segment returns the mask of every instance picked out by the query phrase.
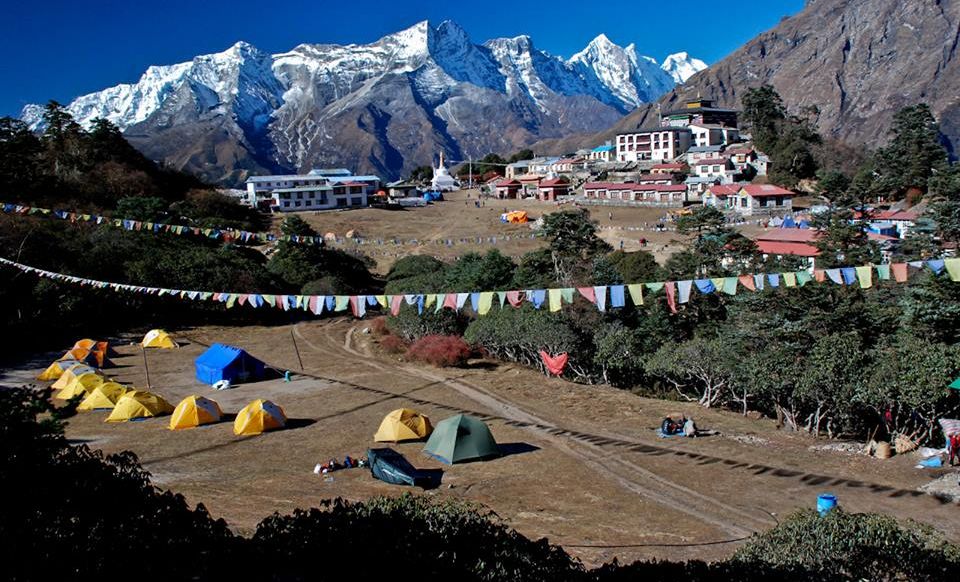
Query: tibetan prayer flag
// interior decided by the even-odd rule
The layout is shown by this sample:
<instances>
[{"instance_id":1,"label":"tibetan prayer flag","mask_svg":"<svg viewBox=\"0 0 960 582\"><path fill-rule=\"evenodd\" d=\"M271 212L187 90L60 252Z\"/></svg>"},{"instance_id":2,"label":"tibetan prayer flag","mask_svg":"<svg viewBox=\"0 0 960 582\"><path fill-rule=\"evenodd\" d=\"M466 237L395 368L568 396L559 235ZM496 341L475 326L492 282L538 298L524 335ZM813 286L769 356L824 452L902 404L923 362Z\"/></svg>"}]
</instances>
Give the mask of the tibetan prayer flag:
<instances>
[{"instance_id":1,"label":"tibetan prayer flag","mask_svg":"<svg viewBox=\"0 0 960 582\"><path fill-rule=\"evenodd\" d=\"M946 269L952 281L960 281L960 258L951 258L944 261Z\"/></svg>"},{"instance_id":2,"label":"tibetan prayer flag","mask_svg":"<svg viewBox=\"0 0 960 582\"><path fill-rule=\"evenodd\" d=\"M614 308L621 308L625 306L625 287L621 285L608 286L610 293L610 305Z\"/></svg>"},{"instance_id":3,"label":"tibetan prayer flag","mask_svg":"<svg viewBox=\"0 0 960 582\"><path fill-rule=\"evenodd\" d=\"M798 271L796 274L797 281L799 286L802 287L806 284L813 280L813 276L807 271Z\"/></svg>"},{"instance_id":4,"label":"tibetan prayer flag","mask_svg":"<svg viewBox=\"0 0 960 582\"><path fill-rule=\"evenodd\" d=\"M724 279L722 290L723 292L729 295L736 295L737 291L737 287L738 279L735 277L728 277Z\"/></svg>"},{"instance_id":5,"label":"tibetan prayer flag","mask_svg":"<svg viewBox=\"0 0 960 582\"><path fill-rule=\"evenodd\" d=\"M890 264L882 264L875 267L877 271L879 280L890 280Z\"/></svg>"},{"instance_id":6,"label":"tibetan prayer flag","mask_svg":"<svg viewBox=\"0 0 960 582\"><path fill-rule=\"evenodd\" d=\"M796 273L782 273L784 281L786 287L797 287L797 280Z\"/></svg>"},{"instance_id":7,"label":"tibetan prayer flag","mask_svg":"<svg viewBox=\"0 0 960 582\"><path fill-rule=\"evenodd\" d=\"M484 315L488 313L492 307L493 297L494 294L491 292L481 292L479 295L479 307L478 312L480 315Z\"/></svg>"},{"instance_id":8,"label":"tibetan prayer flag","mask_svg":"<svg viewBox=\"0 0 960 582\"><path fill-rule=\"evenodd\" d=\"M749 275L743 275L738 277L738 280L741 285L751 291L756 291L755 281L753 277Z\"/></svg>"},{"instance_id":9,"label":"tibetan prayer flag","mask_svg":"<svg viewBox=\"0 0 960 582\"><path fill-rule=\"evenodd\" d=\"M577 290L580 294L582 296L590 302L596 305L596 295L595 288L591 287L578 287Z\"/></svg>"},{"instance_id":10,"label":"tibetan prayer flag","mask_svg":"<svg viewBox=\"0 0 960 582\"><path fill-rule=\"evenodd\" d=\"M560 289L548 289L549 305L549 311L553 312L557 312L561 310L562 306L562 299Z\"/></svg>"},{"instance_id":11,"label":"tibetan prayer flag","mask_svg":"<svg viewBox=\"0 0 960 582\"><path fill-rule=\"evenodd\" d=\"M891 269L893 273L895 281L899 283L907 282L908 278L908 271L906 263L895 263L891 265Z\"/></svg>"},{"instance_id":12,"label":"tibetan prayer flag","mask_svg":"<svg viewBox=\"0 0 960 582\"><path fill-rule=\"evenodd\" d=\"M868 266L856 267L856 273L860 288L865 289L871 288L873 284L872 281L872 267Z\"/></svg>"},{"instance_id":13,"label":"tibetan prayer flag","mask_svg":"<svg viewBox=\"0 0 960 582\"><path fill-rule=\"evenodd\" d=\"M595 286L593 289L597 307L599 311L604 312L606 311L607 297L607 286ZM633 285L631 285L631 296L633 296L633 291L632 289ZM635 303L637 298L633 297ZM642 295L640 301L642 304Z\"/></svg>"},{"instance_id":14,"label":"tibetan prayer flag","mask_svg":"<svg viewBox=\"0 0 960 582\"><path fill-rule=\"evenodd\" d=\"M678 302L682 304L689 302L690 297L693 284L693 281L688 280L677 282L678 298Z\"/></svg>"},{"instance_id":15,"label":"tibetan prayer flag","mask_svg":"<svg viewBox=\"0 0 960 582\"><path fill-rule=\"evenodd\" d=\"M841 272L844 284L848 285L852 285L857 279L856 270L852 267L845 267L841 268Z\"/></svg>"},{"instance_id":16,"label":"tibetan prayer flag","mask_svg":"<svg viewBox=\"0 0 960 582\"><path fill-rule=\"evenodd\" d=\"M552 356L543 350L539 350L539 354L546 368L550 374L557 376L561 375L568 361L568 355L566 352L559 354L556 356Z\"/></svg>"},{"instance_id":17,"label":"tibetan prayer flag","mask_svg":"<svg viewBox=\"0 0 960 582\"><path fill-rule=\"evenodd\" d=\"M672 282L665 282L665 289L667 300L668 306L672 314L673 313L677 313L676 302L676 288L675 283L671 281Z\"/></svg>"},{"instance_id":18,"label":"tibetan prayer flag","mask_svg":"<svg viewBox=\"0 0 960 582\"><path fill-rule=\"evenodd\" d=\"M716 285L712 280L708 279L703 279L699 280L695 280L695 284L699 292L705 294L714 293L717 289Z\"/></svg>"}]
</instances>

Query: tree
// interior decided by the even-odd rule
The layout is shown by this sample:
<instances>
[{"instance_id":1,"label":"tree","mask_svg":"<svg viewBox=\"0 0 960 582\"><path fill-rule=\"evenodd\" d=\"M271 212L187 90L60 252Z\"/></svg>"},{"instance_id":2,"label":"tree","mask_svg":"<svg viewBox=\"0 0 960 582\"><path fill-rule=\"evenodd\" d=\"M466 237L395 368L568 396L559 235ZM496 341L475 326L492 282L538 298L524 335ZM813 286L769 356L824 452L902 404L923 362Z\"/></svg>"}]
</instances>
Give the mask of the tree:
<instances>
[{"instance_id":1,"label":"tree","mask_svg":"<svg viewBox=\"0 0 960 582\"><path fill-rule=\"evenodd\" d=\"M845 427L844 423L848 420L851 412L847 404L853 402L863 385L863 370L867 369L868 363L860 337L856 332L837 332L818 338L815 342L806 363L803 375L799 379L796 394L798 398L807 403L811 411L806 420L805 429L818 436L824 429L831 438Z\"/></svg>"},{"instance_id":2,"label":"tree","mask_svg":"<svg viewBox=\"0 0 960 582\"><path fill-rule=\"evenodd\" d=\"M451 292L456 291L465 292L474 291L504 289L508 288L513 278L516 267L512 260L505 256L498 249L492 249L482 256L476 253L468 253L462 256L446 270L444 278L444 289Z\"/></svg>"},{"instance_id":3,"label":"tree","mask_svg":"<svg viewBox=\"0 0 960 582\"><path fill-rule=\"evenodd\" d=\"M770 85L763 85L759 87L747 90L742 99L743 119L750 126L753 139L758 148L765 152L770 152L776 147L778 127L786 118L786 108L779 93Z\"/></svg>"},{"instance_id":4,"label":"tree","mask_svg":"<svg viewBox=\"0 0 960 582\"><path fill-rule=\"evenodd\" d=\"M409 181L416 183L421 183L428 182L432 179L433 173L433 167L430 165L421 165L412 170L409 176Z\"/></svg>"},{"instance_id":5,"label":"tree","mask_svg":"<svg viewBox=\"0 0 960 582\"><path fill-rule=\"evenodd\" d=\"M695 231L700 237L705 231L713 233L718 231L726 226L726 218L723 212L712 206L705 205L694 207L691 213L683 215L677 218L676 222L677 230L680 234L688 234Z\"/></svg>"},{"instance_id":6,"label":"tree","mask_svg":"<svg viewBox=\"0 0 960 582\"><path fill-rule=\"evenodd\" d=\"M643 335L636 329L631 329L619 321L615 321L598 328L593 335L594 349L594 363L600 370L604 382L616 386L630 386L635 384L643 371L643 360L645 343Z\"/></svg>"},{"instance_id":7,"label":"tree","mask_svg":"<svg viewBox=\"0 0 960 582\"><path fill-rule=\"evenodd\" d=\"M509 163L513 163L521 161L534 159L535 155L533 151L529 149L523 149L511 155L507 162Z\"/></svg>"},{"instance_id":8,"label":"tree","mask_svg":"<svg viewBox=\"0 0 960 582\"><path fill-rule=\"evenodd\" d=\"M137 197L125 197L118 200L116 211L116 215L120 218L144 221L159 222L166 213L168 204L160 197Z\"/></svg>"},{"instance_id":9,"label":"tree","mask_svg":"<svg viewBox=\"0 0 960 582\"><path fill-rule=\"evenodd\" d=\"M41 179L41 173L38 162L42 147L39 140L22 121L8 117L1 117L0 122L0 191L6 195L22 195L42 185L36 183Z\"/></svg>"},{"instance_id":10,"label":"tree","mask_svg":"<svg viewBox=\"0 0 960 582\"><path fill-rule=\"evenodd\" d=\"M851 180L844 174L835 170L825 171L821 170L818 174L817 193L825 197L829 200L833 201L839 196L844 195L850 186Z\"/></svg>"},{"instance_id":11,"label":"tree","mask_svg":"<svg viewBox=\"0 0 960 582\"><path fill-rule=\"evenodd\" d=\"M863 385L856 399L872 410L878 421L885 424L888 434L902 433L914 438L931 438L937 426L937 418L950 417L960 408L960 399L946 386L960 374L960 352L957 348L908 333L901 333L891 337L875 350L873 357L875 363L869 381ZM890 422L886 418L886 411L890 411Z\"/></svg>"},{"instance_id":12,"label":"tree","mask_svg":"<svg viewBox=\"0 0 960 582\"><path fill-rule=\"evenodd\" d=\"M663 270L658 264L652 253L642 250L634 252L615 251L606 257L619 276L619 283L633 283L658 281L662 279L664 275Z\"/></svg>"},{"instance_id":13,"label":"tree","mask_svg":"<svg viewBox=\"0 0 960 582\"><path fill-rule=\"evenodd\" d=\"M45 157L52 174L60 179L78 172L82 170L81 164L85 151L87 135L66 109L58 102L51 100L46 106L43 116L43 130L41 138L45 151Z\"/></svg>"},{"instance_id":14,"label":"tree","mask_svg":"<svg viewBox=\"0 0 960 582\"><path fill-rule=\"evenodd\" d=\"M592 263L595 256L612 250L610 245L597 236L596 224L590 220L589 213L586 209L562 211L549 214L544 218L543 233L548 241L553 265L553 274L556 281L564 285L583 284L589 283L589 274L592 270Z\"/></svg>"},{"instance_id":15,"label":"tree","mask_svg":"<svg viewBox=\"0 0 960 582\"><path fill-rule=\"evenodd\" d=\"M736 354L732 353L728 344L719 338L711 339L696 338L681 344L667 343L645 361L645 368L649 374L660 377L670 383L681 397L689 401L695 401L707 408L723 404L728 397L728 390Z\"/></svg>"},{"instance_id":16,"label":"tree","mask_svg":"<svg viewBox=\"0 0 960 582\"><path fill-rule=\"evenodd\" d=\"M917 105L905 107L895 114L891 130L892 136L889 144L876 152L877 171L884 187L898 196L902 196L908 189L915 188L925 192L934 171L946 169L948 157L942 143L938 124L932 112L927 104L921 103Z\"/></svg>"},{"instance_id":17,"label":"tree","mask_svg":"<svg viewBox=\"0 0 960 582\"><path fill-rule=\"evenodd\" d=\"M519 289L543 289L555 285L553 256L549 248L541 248L524 254L520 259L514 275L512 287Z\"/></svg>"},{"instance_id":18,"label":"tree","mask_svg":"<svg viewBox=\"0 0 960 582\"><path fill-rule=\"evenodd\" d=\"M831 207L828 211L816 214L812 225L820 231L820 235L814 242L820 253L817 261L820 268L830 268L844 266L856 266L880 262L880 254L876 244L868 238L866 227L867 211L865 207L860 208L860 218L855 220L853 211L848 208Z\"/></svg>"}]
</instances>

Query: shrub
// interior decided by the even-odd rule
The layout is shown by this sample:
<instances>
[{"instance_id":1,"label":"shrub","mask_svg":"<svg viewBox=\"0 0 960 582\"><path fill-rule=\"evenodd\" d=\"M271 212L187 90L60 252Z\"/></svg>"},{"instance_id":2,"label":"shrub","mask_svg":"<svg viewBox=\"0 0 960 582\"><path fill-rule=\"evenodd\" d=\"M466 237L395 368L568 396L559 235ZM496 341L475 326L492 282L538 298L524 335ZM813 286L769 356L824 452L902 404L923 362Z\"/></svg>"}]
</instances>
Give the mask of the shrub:
<instances>
[{"instance_id":1,"label":"shrub","mask_svg":"<svg viewBox=\"0 0 960 582\"><path fill-rule=\"evenodd\" d=\"M960 548L947 542L931 528L911 522L900 524L895 518L877 514L856 514L835 510L822 517L810 508L794 513L774 529L756 535L736 553L732 561L738 563L802 568L823 578L834 577L875 580L941 580L956 579L960 566Z\"/></svg>"},{"instance_id":2,"label":"shrub","mask_svg":"<svg viewBox=\"0 0 960 582\"><path fill-rule=\"evenodd\" d=\"M457 314L449 309L443 309L437 313L432 307L424 310L422 314L418 313L417 307L404 304L401 308L398 315L388 317L386 325L389 331L407 342L411 342L428 335L458 335L462 332L461 321Z\"/></svg>"},{"instance_id":3,"label":"shrub","mask_svg":"<svg viewBox=\"0 0 960 582\"><path fill-rule=\"evenodd\" d=\"M428 363L437 367L447 367L463 365L471 354L471 350L461 337L444 335L429 335L418 340L407 350L407 355L410 359Z\"/></svg>"},{"instance_id":4,"label":"shrub","mask_svg":"<svg viewBox=\"0 0 960 582\"><path fill-rule=\"evenodd\" d=\"M393 354L403 353L406 349L406 345L399 337L392 335L387 335L379 340L381 347L386 353Z\"/></svg>"}]
</instances>

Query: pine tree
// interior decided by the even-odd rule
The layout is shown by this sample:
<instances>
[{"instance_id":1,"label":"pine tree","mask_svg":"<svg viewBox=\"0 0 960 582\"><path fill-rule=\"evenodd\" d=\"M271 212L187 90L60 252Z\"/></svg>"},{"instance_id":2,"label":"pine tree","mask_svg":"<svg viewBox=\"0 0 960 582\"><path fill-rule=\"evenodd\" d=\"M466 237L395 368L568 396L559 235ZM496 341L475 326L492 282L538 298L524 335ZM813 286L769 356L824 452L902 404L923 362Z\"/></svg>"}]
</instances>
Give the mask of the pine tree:
<instances>
[{"instance_id":1,"label":"pine tree","mask_svg":"<svg viewBox=\"0 0 960 582\"><path fill-rule=\"evenodd\" d=\"M935 171L943 171L947 169L948 155L942 144L938 124L928 105L923 103L914 106L903 108L895 114L891 130L892 136L890 144L876 152L876 168L882 187L900 197L909 189L916 188L926 192L931 178Z\"/></svg>"}]
</instances>

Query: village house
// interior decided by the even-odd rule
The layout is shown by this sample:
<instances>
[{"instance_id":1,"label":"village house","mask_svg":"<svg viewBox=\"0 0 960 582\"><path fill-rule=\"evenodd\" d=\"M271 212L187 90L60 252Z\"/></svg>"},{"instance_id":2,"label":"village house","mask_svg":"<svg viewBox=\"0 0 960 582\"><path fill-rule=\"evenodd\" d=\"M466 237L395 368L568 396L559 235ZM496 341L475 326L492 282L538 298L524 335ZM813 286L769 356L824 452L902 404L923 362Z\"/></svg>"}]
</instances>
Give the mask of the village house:
<instances>
[{"instance_id":1,"label":"village house","mask_svg":"<svg viewBox=\"0 0 960 582\"><path fill-rule=\"evenodd\" d=\"M589 154L589 159L594 161L605 162L609 162L614 161L614 147L610 142L606 142L605 144L592 149Z\"/></svg>"},{"instance_id":2,"label":"village house","mask_svg":"<svg viewBox=\"0 0 960 582\"><path fill-rule=\"evenodd\" d=\"M368 197L380 188L380 178L376 176L355 176L347 169L320 169L304 175L286 175L252 176L246 182L246 194L244 202L253 207L269 206L272 210L283 212L358 207L368 206Z\"/></svg>"},{"instance_id":3,"label":"village house","mask_svg":"<svg viewBox=\"0 0 960 582\"><path fill-rule=\"evenodd\" d=\"M400 180L399 181L391 182L386 185L389 198L396 198L415 197L418 193L417 185L411 182Z\"/></svg>"},{"instance_id":4,"label":"village house","mask_svg":"<svg viewBox=\"0 0 960 582\"><path fill-rule=\"evenodd\" d=\"M684 127L661 127L657 128L639 129L628 133L618 134L616 138L616 144L617 160L621 162L652 161L657 162L671 161L686 152L691 144L691 129Z\"/></svg>"},{"instance_id":5,"label":"village house","mask_svg":"<svg viewBox=\"0 0 960 582\"><path fill-rule=\"evenodd\" d=\"M497 182L495 186L495 194L498 199L515 199L519 197L519 193L522 189L522 185L520 181L515 179L504 179Z\"/></svg>"},{"instance_id":6,"label":"village house","mask_svg":"<svg viewBox=\"0 0 960 582\"><path fill-rule=\"evenodd\" d=\"M565 177L545 179L539 184L538 193L538 198L542 201L556 201L558 197L567 195L569 191L569 184Z\"/></svg>"},{"instance_id":7,"label":"village house","mask_svg":"<svg viewBox=\"0 0 960 582\"><path fill-rule=\"evenodd\" d=\"M746 146L748 147L737 147L729 148L726 152L726 154L733 166L741 173L745 171L747 167L752 165L757 160L757 155L755 151L752 147Z\"/></svg>"},{"instance_id":8,"label":"village house","mask_svg":"<svg viewBox=\"0 0 960 582\"><path fill-rule=\"evenodd\" d=\"M700 160L692 165L693 171L693 175L700 178L709 178L718 180L721 183L733 183L733 177L736 172L733 166L728 159L720 157L721 158L708 158Z\"/></svg>"},{"instance_id":9,"label":"village house","mask_svg":"<svg viewBox=\"0 0 960 582\"><path fill-rule=\"evenodd\" d=\"M505 169L505 177L508 179L513 179L521 175L529 173L530 163L529 159L508 164Z\"/></svg>"},{"instance_id":10,"label":"village house","mask_svg":"<svg viewBox=\"0 0 960 582\"><path fill-rule=\"evenodd\" d=\"M562 159L558 157L540 157L530 161L528 167L528 173L535 174L546 174L552 171L552 166Z\"/></svg>"},{"instance_id":11,"label":"village house","mask_svg":"<svg viewBox=\"0 0 960 582\"><path fill-rule=\"evenodd\" d=\"M736 203L735 197L737 196L740 190L745 184L740 183L738 184L722 184L712 185L705 188L702 194L702 203L706 206L711 206L724 211L733 209Z\"/></svg>"},{"instance_id":12,"label":"village house","mask_svg":"<svg viewBox=\"0 0 960 582\"><path fill-rule=\"evenodd\" d=\"M675 182L672 174L655 174L652 173L648 174L641 174L636 177L636 183L644 185L657 184L667 185L676 183Z\"/></svg>"},{"instance_id":13,"label":"village house","mask_svg":"<svg viewBox=\"0 0 960 582\"><path fill-rule=\"evenodd\" d=\"M712 159L720 157L723 149L723 147L719 145L715 145L713 146L696 146L689 148L686 154L687 164L692 167L699 161L705 159Z\"/></svg>"},{"instance_id":14,"label":"village house","mask_svg":"<svg viewBox=\"0 0 960 582\"><path fill-rule=\"evenodd\" d=\"M549 171L553 173L570 173L576 170L583 169L584 165L584 159L573 157L575 158L565 158L558 160L550 166Z\"/></svg>"},{"instance_id":15,"label":"village house","mask_svg":"<svg viewBox=\"0 0 960 582\"><path fill-rule=\"evenodd\" d=\"M688 201L701 201L707 189L713 186L720 184L720 178L694 176L690 176L685 179L684 184L687 188L688 195L687 198Z\"/></svg>"},{"instance_id":16,"label":"village house","mask_svg":"<svg viewBox=\"0 0 960 582\"><path fill-rule=\"evenodd\" d=\"M909 231L915 224L918 217L918 213L908 210L887 210L885 211L875 212L870 215L868 222L868 227L871 232L904 238ZM854 218L860 218L860 213L856 212Z\"/></svg>"},{"instance_id":17,"label":"village house","mask_svg":"<svg viewBox=\"0 0 960 582\"><path fill-rule=\"evenodd\" d=\"M807 228L772 228L757 235L754 240L760 252L766 256L775 257L793 256L808 259L810 267L815 267L815 259L819 254L819 249L815 246L817 241L822 235L821 231ZM867 235L869 239L877 243L881 249L881 255L888 260L891 253L891 246L897 239L893 237L868 232Z\"/></svg>"},{"instance_id":18,"label":"village house","mask_svg":"<svg viewBox=\"0 0 960 582\"><path fill-rule=\"evenodd\" d=\"M582 187L586 199L632 202L638 205L667 206L682 206L686 196L686 187L681 184L645 184L598 182L588 182Z\"/></svg>"},{"instance_id":19,"label":"village house","mask_svg":"<svg viewBox=\"0 0 960 582\"><path fill-rule=\"evenodd\" d=\"M519 197L534 196L538 194L540 183L544 180L544 176L540 174L530 173L522 175L513 178L521 183L521 188L519 193Z\"/></svg>"}]
</instances>

